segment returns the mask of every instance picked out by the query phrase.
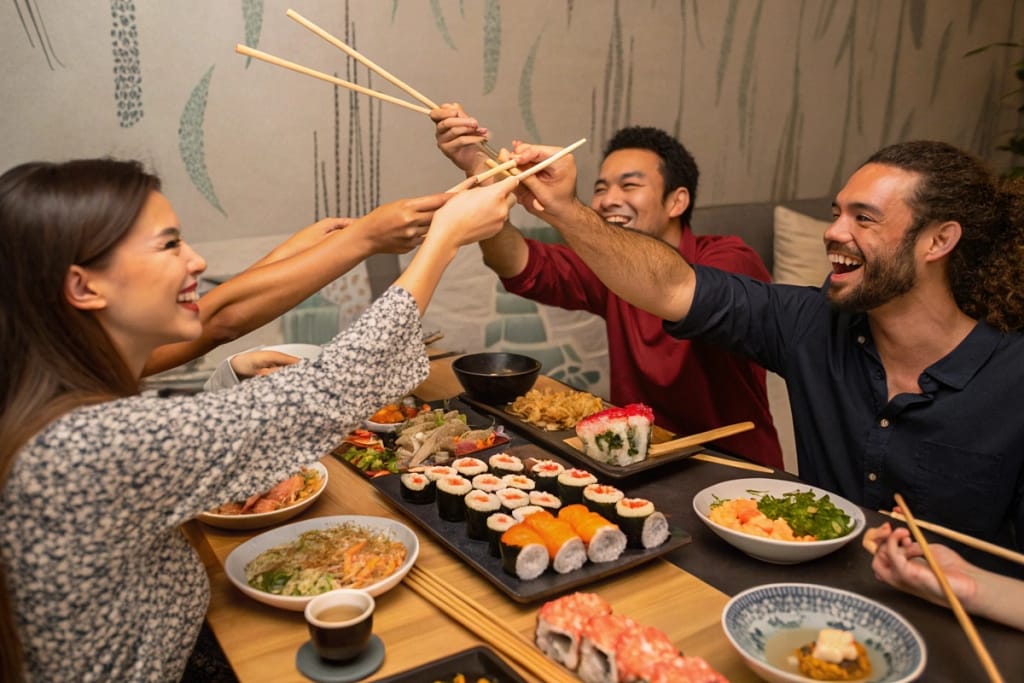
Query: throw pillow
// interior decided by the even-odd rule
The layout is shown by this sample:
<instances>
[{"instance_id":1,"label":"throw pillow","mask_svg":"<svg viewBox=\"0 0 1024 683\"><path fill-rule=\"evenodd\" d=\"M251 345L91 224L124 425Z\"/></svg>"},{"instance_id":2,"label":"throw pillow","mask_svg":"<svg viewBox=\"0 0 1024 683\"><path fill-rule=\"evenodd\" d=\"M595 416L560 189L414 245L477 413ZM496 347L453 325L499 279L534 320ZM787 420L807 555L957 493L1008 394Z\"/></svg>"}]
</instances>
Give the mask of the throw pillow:
<instances>
[{"instance_id":1,"label":"throw pillow","mask_svg":"<svg viewBox=\"0 0 1024 683\"><path fill-rule=\"evenodd\" d=\"M811 285L817 286L822 284L831 269L823 244L823 233L830 223L815 219L782 206L774 206L773 281L780 284Z\"/></svg>"}]
</instances>

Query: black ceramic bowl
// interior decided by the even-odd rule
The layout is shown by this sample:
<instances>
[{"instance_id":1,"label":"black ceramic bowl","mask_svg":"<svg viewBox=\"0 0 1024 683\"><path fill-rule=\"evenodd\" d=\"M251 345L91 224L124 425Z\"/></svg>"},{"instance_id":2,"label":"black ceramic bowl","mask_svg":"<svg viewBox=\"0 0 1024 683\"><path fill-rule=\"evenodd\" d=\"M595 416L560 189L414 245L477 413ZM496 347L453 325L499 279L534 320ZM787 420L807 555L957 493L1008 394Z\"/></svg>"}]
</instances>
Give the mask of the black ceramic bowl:
<instances>
[{"instance_id":1,"label":"black ceramic bowl","mask_svg":"<svg viewBox=\"0 0 1024 683\"><path fill-rule=\"evenodd\" d=\"M465 355L458 358L452 363L454 373L468 395L475 400L490 404L507 403L524 394L533 386L541 368L541 364L538 360L524 355L504 352L484 352Z\"/></svg>"}]
</instances>

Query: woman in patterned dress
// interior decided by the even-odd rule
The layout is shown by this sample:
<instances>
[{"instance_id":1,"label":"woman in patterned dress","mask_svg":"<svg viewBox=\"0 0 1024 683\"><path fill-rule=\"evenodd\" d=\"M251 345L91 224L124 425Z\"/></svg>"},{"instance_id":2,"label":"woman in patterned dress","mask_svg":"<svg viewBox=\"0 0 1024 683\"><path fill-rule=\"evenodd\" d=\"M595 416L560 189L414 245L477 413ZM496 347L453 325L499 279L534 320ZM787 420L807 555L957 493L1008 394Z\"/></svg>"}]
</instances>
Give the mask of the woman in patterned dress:
<instances>
[{"instance_id":1,"label":"woman in patterned dress","mask_svg":"<svg viewBox=\"0 0 1024 683\"><path fill-rule=\"evenodd\" d=\"M179 223L156 178L134 162L100 159L21 165L0 176L0 267L6 286L0 310L0 558L0 646L0 679L52 681L179 680L205 614L209 594L206 573L178 527L204 509L263 490L331 449L350 428L380 405L416 387L429 370L419 320L443 271L460 247L498 232L507 216L516 180L456 194L435 215L423 245L401 277L355 323L325 346L320 357L221 392L166 398L138 395L139 377L156 346L193 339L201 333L195 284L206 263L181 238Z\"/></svg>"}]
</instances>

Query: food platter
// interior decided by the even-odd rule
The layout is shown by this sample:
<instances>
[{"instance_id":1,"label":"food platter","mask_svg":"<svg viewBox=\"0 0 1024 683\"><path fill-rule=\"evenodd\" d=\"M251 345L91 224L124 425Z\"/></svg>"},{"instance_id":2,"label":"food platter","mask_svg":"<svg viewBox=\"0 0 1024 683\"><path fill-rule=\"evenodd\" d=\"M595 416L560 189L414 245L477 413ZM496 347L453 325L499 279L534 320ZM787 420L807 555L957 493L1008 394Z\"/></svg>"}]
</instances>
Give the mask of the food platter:
<instances>
[{"instance_id":1,"label":"food platter","mask_svg":"<svg viewBox=\"0 0 1024 683\"><path fill-rule=\"evenodd\" d=\"M452 682L457 674L463 674L467 683L474 683L480 678L503 683L525 683L525 679L489 648L484 646L477 646L424 664L385 678L379 679L377 683L418 683L430 681Z\"/></svg>"},{"instance_id":2,"label":"food platter","mask_svg":"<svg viewBox=\"0 0 1024 683\"><path fill-rule=\"evenodd\" d=\"M578 466L602 475L606 478L618 480L649 470L682 460L705 450L704 445L697 445L684 448L628 465L622 466L601 462L588 456L566 441L576 438L575 429L548 431L535 426L508 412L507 404L493 405L477 401L464 394L459 396L458 401L463 402L479 412L493 417L505 427L506 433L510 431L521 434L529 440L571 461ZM651 445L667 442L677 437L674 433L656 426L652 429Z\"/></svg>"},{"instance_id":3,"label":"food platter","mask_svg":"<svg viewBox=\"0 0 1024 683\"><path fill-rule=\"evenodd\" d=\"M362 588L375 596L379 595L398 585L414 564L419 554L419 542L417 536L408 526L389 518L357 515L338 515L312 518L276 528L259 535L236 547L225 560L224 569L228 578L241 592L258 601L271 606L293 611L302 611L313 596L284 596L260 590L249 585L246 580L246 566L259 555L269 549L291 542L304 532L332 527L347 523L352 523L364 528L388 533L396 540L404 544L406 548L405 561L396 572L378 582ZM397 479L397 477L383 477L387 479Z\"/></svg>"},{"instance_id":4,"label":"food platter","mask_svg":"<svg viewBox=\"0 0 1024 683\"><path fill-rule=\"evenodd\" d=\"M385 476L372 479L371 483L408 517L487 579L500 590L517 602L528 603L548 598L624 571L654 559L683 546L691 541L691 535L670 523L670 537L662 545L649 549L626 549L616 561L598 563L587 563L580 569L564 574L547 571L536 579L525 581L509 574L503 569L500 558L489 555L487 541L470 539L467 535L464 522L452 522L441 519L436 504L414 504L404 500L401 494L400 476Z\"/></svg>"},{"instance_id":5,"label":"food platter","mask_svg":"<svg viewBox=\"0 0 1024 683\"><path fill-rule=\"evenodd\" d=\"M328 472L325 466L319 462L315 462L307 467L319 473L321 480L321 485L315 492L299 502L268 512L240 514L223 514L211 512L203 512L196 516L199 521L214 527L231 530L251 530L269 527L295 517L311 506L326 489L328 478Z\"/></svg>"}]
</instances>

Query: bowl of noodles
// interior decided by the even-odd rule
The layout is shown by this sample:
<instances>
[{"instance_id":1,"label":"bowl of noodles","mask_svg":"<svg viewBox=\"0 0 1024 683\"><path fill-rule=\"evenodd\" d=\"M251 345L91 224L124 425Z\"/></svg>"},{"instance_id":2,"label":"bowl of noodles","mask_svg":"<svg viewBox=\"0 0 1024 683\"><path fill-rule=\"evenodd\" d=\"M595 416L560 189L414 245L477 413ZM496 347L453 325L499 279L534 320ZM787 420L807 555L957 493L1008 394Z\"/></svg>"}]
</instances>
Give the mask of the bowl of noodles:
<instances>
[{"instance_id":1,"label":"bowl of noodles","mask_svg":"<svg viewBox=\"0 0 1024 683\"><path fill-rule=\"evenodd\" d=\"M232 530L249 530L269 527L295 517L311 506L325 490L328 479L327 469L321 462L314 462L291 475L270 489L243 501L229 502L197 515L197 520L215 527Z\"/></svg>"},{"instance_id":2,"label":"bowl of noodles","mask_svg":"<svg viewBox=\"0 0 1024 683\"><path fill-rule=\"evenodd\" d=\"M834 552L854 539L864 530L866 522L863 512L857 505L831 492L799 482L766 478L748 478L724 481L703 489L694 496L693 507L699 518L719 537L755 559L778 564L792 564L812 560Z\"/></svg>"},{"instance_id":3,"label":"bowl of noodles","mask_svg":"<svg viewBox=\"0 0 1024 683\"><path fill-rule=\"evenodd\" d=\"M339 515L313 518L279 527L259 535L240 545L227 556L224 566L226 575L241 592L262 603L292 611L302 611L313 596L339 588L358 588L377 596L398 585L415 563L419 552L418 538L408 526L389 518L357 515Z\"/></svg>"}]
</instances>

